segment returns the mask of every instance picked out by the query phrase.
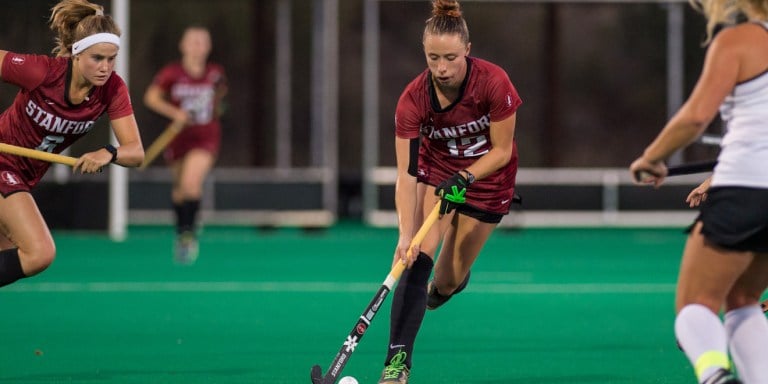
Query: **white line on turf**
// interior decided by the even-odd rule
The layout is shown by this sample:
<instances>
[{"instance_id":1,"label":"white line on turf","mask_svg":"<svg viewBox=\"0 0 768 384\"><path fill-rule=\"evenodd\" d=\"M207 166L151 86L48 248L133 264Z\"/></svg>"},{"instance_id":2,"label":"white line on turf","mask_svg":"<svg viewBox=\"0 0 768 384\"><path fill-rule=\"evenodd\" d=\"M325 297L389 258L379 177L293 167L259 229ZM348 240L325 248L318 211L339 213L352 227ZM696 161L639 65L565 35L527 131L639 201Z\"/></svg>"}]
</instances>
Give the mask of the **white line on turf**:
<instances>
[{"instance_id":1,"label":"white line on turf","mask_svg":"<svg viewBox=\"0 0 768 384\"><path fill-rule=\"evenodd\" d=\"M51 292L90 292L99 293L122 292L287 292L335 293L340 292L374 292L380 285L375 283L355 282L340 283L336 282L247 282L243 281L197 282L188 282L20 282L2 289L0 293ZM671 283L559 283L555 284L543 283L477 283L469 284L466 294L548 294L552 293L591 294L665 293L675 292L675 284Z\"/></svg>"}]
</instances>

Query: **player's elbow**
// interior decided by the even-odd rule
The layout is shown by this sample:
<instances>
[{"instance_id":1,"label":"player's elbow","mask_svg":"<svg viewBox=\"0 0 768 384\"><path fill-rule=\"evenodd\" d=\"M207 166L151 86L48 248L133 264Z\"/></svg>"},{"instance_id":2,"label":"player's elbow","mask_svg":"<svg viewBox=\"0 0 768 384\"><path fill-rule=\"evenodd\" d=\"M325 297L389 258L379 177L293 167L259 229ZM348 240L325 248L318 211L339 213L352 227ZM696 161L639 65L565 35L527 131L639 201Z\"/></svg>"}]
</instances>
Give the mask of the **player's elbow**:
<instances>
[{"instance_id":1,"label":"player's elbow","mask_svg":"<svg viewBox=\"0 0 768 384\"><path fill-rule=\"evenodd\" d=\"M689 115L684 121L683 126L694 132L698 133L702 132L706 129L712 119L703 115Z\"/></svg>"},{"instance_id":2,"label":"player's elbow","mask_svg":"<svg viewBox=\"0 0 768 384\"><path fill-rule=\"evenodd\" d=\"M124 158L118 158L117 163L120 165L127 167L138 167L142 165L145 158L145 154L142 146L139 145L135 148L131 148Z\"/></svg>"},{"instance_id":3,"label":"player's elbow","mask_svg":"<svg viewBox=\"0 0 768 384\"><path fill-rule=\"evenodd\" d=\"M678 125L693 131L695 133L700 133L706 130L712 120L713 120L714 116L711 111L701 109L689 104L682 108L676 117L677 122L681 124Z\"/></svg>"},{"instance_id":4,"label":"player's elbow","mask_svg":"<svg viewBox=\"0 0 768 384\"><path fill-rule=\"evenodd\" d=\"M137 152L135 156L132 160L129 166L130 167L138 167L142 165L144 161L145 157L145 155L144 150L140 148Z\"/></svg>"},{"instance_id":5,"label":"player's elbow","mask_svg":"<svg viewBox=\"0 0 768 384\"><path fill-rule=\"evenodd\" d=\"M496 154L497 162L496 160L497 169L501 168L509 164L512 159L514 152L513 146L509 148L494 148L493 150Z\"/></svg>"},{"instance_id":6,"label":"player's elbow","mask_svg":"<svg viewBox=\"0 0 768 384\"><path fill-rule=\"evenodd\" d=\"M153 97L152 92L148 90L144 95L143 100L144 105L148 107L151 107L153 99Z\"/></svg>"},{"instance_id":7,"label":"player's elbow","mask_svg":"<svg viewBox=\"0 0 768 384\"><path fill-rule=\"evenodd\" d=\"M162 102L162 97L160 92L152 87L151 87L144 93L143 101L144 105L151 109L156 110Z\"/></svg>"},{"instance_id":8,"label":"player's elbow","mask_svg":"<svg viewBox=\"0 0 768 384\"><path fill-rule=\"evenodd\" d=\"M138 167L142 165L145 158L143 150L129 166L132 167Z\"/></svg>"},{"instance_id":9,"label":"player's elbow","mask_svg":"<svg viewBox=\"0 0 768 384\"><path fill-rule=\"evenodd\" d=\"M160 107L157 105L161 105L156 101L157 99L152 96L149 96L144 98L144 105L149 109L154 112L159 113L158 111Z\"/></svg>"}]
</instances>

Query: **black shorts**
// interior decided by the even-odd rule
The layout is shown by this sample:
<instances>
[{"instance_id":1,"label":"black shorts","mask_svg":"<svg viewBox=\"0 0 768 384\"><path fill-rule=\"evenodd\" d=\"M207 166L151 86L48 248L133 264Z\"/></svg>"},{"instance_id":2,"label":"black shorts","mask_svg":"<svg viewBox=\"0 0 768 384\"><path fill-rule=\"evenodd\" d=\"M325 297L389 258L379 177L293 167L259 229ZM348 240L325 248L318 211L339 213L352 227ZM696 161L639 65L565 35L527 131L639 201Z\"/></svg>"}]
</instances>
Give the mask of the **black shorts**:
<instances>
[{"instance_id":1,"label":"black shorts","mask_svg":"<svg viewBox=\"0 0 768 384\"><path fill-rule=\"evenodd\" d=\"M504 215L490 212L482 211L476 208L466 204L459 204L456 209L458 214L462 214L476 219L484 223L497 224L502 220Z\"/></svg>"},{"instance_id":2,"label":"black shorts","mask_svg":"<svg viewBox=\"0 0 768 384\"><path fill-rule=\"evenodd\" d=\"M708 190L707 199L703 202L699 215L696 220L703 223L701 233L710 241L724 248L739 251L768 252L768 189L741 187L713 187ZM694 227L690 226L689 231Z\"/></svg>"}]
</instances>

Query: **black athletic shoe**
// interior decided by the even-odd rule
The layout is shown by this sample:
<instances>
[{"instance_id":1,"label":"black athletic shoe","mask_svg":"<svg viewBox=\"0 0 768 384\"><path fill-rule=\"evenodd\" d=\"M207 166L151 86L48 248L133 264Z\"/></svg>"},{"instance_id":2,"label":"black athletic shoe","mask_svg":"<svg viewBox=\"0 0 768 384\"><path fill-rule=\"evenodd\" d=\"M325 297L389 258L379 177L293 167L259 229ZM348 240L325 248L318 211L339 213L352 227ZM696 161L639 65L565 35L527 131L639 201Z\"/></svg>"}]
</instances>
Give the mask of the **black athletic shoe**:
<instances>
[{"instance_id":1,"label":"black athletic shoe","mask_svg":"<svg viewBox=\"0 0 768 384\"><path fill-rule=\"evenodd\" d=\"M456 289L451 295L445 296L439 293L431 280L428 286L428 290L427 309L432 310L436 309L448 301L452 296L457 294L464 290L466 287L470 278L471 271L468 271L467 275L460 285Z\"/></svg>"},{"instance_id":2,"label":"black athletic shoe","mask_svg":"<svg viewBox=\"0 0 768 384\"><path fill-rule=\"evenodd\" d=\"M761 307L764 313L768 313L768 299L761 303Z\"/></svg>"},{"instance_id":3,"label":"black athletic shoe","mask_svg":"<svg viewBox=\"0 0 768 384\"><path fill-rule=\"evenodd\" d=\"M731 371L722 368L717 371L709 378L702 384L742 384L742 381L735 377Z\"/></svg>"}]
</instances>

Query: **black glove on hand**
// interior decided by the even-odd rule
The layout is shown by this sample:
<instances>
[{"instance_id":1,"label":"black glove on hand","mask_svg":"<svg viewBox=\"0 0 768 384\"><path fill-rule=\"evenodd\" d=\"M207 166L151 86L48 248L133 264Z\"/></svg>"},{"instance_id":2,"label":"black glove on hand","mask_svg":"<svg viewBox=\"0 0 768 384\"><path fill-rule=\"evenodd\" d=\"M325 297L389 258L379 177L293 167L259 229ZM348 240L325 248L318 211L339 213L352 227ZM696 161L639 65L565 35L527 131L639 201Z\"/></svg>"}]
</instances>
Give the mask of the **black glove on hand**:
<instances>
[{"instance_id":1,"label":"black glove on hand","mask_svg":"<svg viewBox=\"0 0 768 384\"><path fill-rule=\"evenodd\" d=\"M460 204L464 204L466 201L466 188L469 184L469 182L465 177L458 173L443 181L436 187L435 192L436 195L441 197L440 214L441 216L452 211Z\"/></svg>"}]
</instances>

